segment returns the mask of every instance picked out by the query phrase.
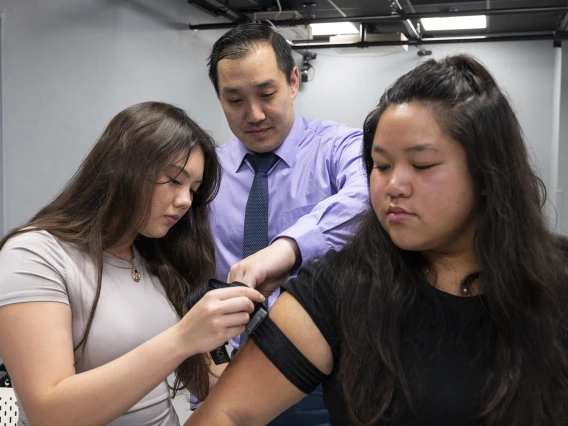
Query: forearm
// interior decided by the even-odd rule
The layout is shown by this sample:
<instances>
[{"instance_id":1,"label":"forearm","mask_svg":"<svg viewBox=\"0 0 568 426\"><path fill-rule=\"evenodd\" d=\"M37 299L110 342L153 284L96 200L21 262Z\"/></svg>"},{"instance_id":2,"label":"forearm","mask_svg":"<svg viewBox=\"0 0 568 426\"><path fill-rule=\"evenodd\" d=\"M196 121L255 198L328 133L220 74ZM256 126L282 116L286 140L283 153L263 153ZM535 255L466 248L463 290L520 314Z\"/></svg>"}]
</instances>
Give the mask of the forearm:
<instances>
[{"instance_id":1,"label":"forearm","mask_svg":"<svg viewBox=\"0 0 568 426\"><path fill-rule=\"evenodd\" d=\"M31 424L35 426L52 425L104 425L119 417L163 381L185 359L195 354L208 352L235 335L242 333L253 309L253 301L261 302L265 299L256 291L246 286L212 291L207 294L173 326L152 338L119 358L91 370L77 374L75 366L72 333L72 314L69 304L48 302L16 303L0 307L0 353L10 372L20 400ZM98 348L105 354L111 354L113 350L106 348Z\"/></svg>"},{"instance_id":2,"label":"forearm","mask_svg":"<svg viewBox=\"0 0 568 426\"><path fill-rule=\"evenodd\" d=\"M172 342L176 341L171 335L176 332L171 327L125 355L102 366L86 372L70 376L55 385L38 400L30 410L25 406L24 407L33 426L52 425L64 426L69 425L105 425L120 416L146 395L168 376L185 359Z\"/></svg>"},{"instance_id":3,"label":"forearm","mask_svg":"<svg viewBox=\"0 0 568 426\"><path fill-rule=\"evenodd\" d=\"M207 399L186 422L185 426L258 426L265 425L289 407L301 400L306 395L287 378L258 347L254 340L247 342L228 366L214 389ZM313 322L297 301L287 293L284 293L272 309L270 316L278 327L291 342L318 370L327 375L331 373L333 368L333 359L331 349ZM251 366L254 366L254 371L251 375Z\"/></svg>"}]
</instances>

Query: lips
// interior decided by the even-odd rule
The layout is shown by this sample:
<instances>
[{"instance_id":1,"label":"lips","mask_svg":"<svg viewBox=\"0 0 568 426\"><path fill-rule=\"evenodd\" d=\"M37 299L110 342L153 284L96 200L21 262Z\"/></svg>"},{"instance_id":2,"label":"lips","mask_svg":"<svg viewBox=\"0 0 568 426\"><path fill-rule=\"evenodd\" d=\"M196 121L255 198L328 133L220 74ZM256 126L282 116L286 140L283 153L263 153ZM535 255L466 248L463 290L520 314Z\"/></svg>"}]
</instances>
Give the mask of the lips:
<instances>
[{"instance_id":1,"label":"lips","mask_svg":"<svg viewBox=\"0 0 568 426\"><path fill-rule=\"evenodd\" d=\"M165 215L166 220L169 225L172 226L179 220L180 216L176 215Z\"/></svg>"},{"instance_id":2,"label":"lips","mask_svg":"<svg viewBox=\"0 0 568 426\"><path fill-rule=\"evenodd\" d=\"M245 133L249 134L254 137L260 137L265 135L271 128L269 127L267 128L263 128L251 130L246 131Z\"/></svg>"},{"instance_id":3,"label":"lips","mask_svg":"<svg viewBox=\"0 0 568 426\"><path fill-rule=\"evenodd\" d=\"M410 214L407 210L399 206L395 205L390 205L388 209L387 210L387 214L391 214L392 213L397 214L401 213Z\"/></svg>"},{"instance_id":4,"label":"lips","mask_svg":"<svg viewBox=\"0 0 568 426\"><path fill-rule=\"evenodd\" d=\"M387 211L387 219L391 222L402 222L410 219L416 216L415 214L411 213L402 207L394 205L390 205Z\"/></svg>"}]
</instances>

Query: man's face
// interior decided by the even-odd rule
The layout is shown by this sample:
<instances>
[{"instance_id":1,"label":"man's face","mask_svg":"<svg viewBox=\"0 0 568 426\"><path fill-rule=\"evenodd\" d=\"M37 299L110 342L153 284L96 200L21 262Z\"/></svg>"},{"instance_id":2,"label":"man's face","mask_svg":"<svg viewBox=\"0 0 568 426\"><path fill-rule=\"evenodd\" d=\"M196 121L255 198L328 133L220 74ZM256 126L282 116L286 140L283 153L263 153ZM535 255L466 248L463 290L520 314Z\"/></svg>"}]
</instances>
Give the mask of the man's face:
<instances>
[{"instance_id":1,"label":"man's face","mask_svg":"<svg viewBox=\"0 0 568 426\"><path fill-rule=\"evenodd\" d=\"M246 147L255 152L267 152L272 151L279 147L289 133L294 121L293 101L297 95L298 87L298 69L294 67L289 85L285 74L278 68L276 56L271 46L266 43L260 43L244 57L239 59L223 59L217 63L218 77L219 99L231 130Z\"/></svg>"}]
</instances>

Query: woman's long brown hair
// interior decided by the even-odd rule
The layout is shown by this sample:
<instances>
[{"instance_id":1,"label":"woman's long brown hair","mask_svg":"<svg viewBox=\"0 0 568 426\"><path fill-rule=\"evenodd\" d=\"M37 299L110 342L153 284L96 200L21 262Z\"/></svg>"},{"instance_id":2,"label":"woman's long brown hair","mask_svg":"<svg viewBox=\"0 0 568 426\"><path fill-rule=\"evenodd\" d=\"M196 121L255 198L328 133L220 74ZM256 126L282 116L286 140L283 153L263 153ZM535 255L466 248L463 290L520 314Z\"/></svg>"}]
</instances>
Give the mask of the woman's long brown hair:
<instances>
[{"instance_id":1,"label":"woman's long brown hair","mask_svg":"<svg viewBox=\"0 0 568 426\"><path fill-rule=\"evenodd\" d=\"M186 299L192 291L215 273L215 251L209 224L209 206L218 191L221 173L212 138L190 119L184 111L172 105L156 102L148 102L130 106L113 118L76 173L56 198L41 210L28 222L10 232L0 243L0 250L11 237L32 230L45 230L60 240L86 248L96 268L96 292L82 338L75 348L76 360L80 358L90 331L100 295L103 264L103 251L114 246L141 228L149 216L155 185L163 181L163 174L167 167L183 158L187 161L194 146L201 149L205 158L203 181L194 196L191 208L168 232L163 238L154 239L138 236L135 243L150 272L159 278L171 303L180 317L184 315ZM196 385L198 398L205 398L208 388L208 362L203 355L195 355L182 363L177 370L174 392L191 381Z\"/></svg>"}]
</instances>

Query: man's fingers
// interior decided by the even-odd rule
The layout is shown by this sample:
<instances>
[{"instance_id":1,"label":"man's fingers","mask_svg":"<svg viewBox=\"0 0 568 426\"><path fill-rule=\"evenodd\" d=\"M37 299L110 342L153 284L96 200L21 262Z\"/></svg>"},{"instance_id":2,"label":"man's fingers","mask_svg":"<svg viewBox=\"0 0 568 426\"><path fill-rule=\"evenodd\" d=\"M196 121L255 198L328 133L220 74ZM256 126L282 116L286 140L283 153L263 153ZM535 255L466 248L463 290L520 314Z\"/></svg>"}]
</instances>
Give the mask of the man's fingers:
<instances>
[{"instance_id":1,"label":"man's fingers","mask_svg":"<svg viewBox=\"0 0 568 426\"><path fill-rule=\"evenodd\" d=\"M285 274L277 278L270 279L258 284L259 285L255 288L265 296L270 296L275 290L283 284L289 279L289 275Z\"/></svg>"}]
</instances>

